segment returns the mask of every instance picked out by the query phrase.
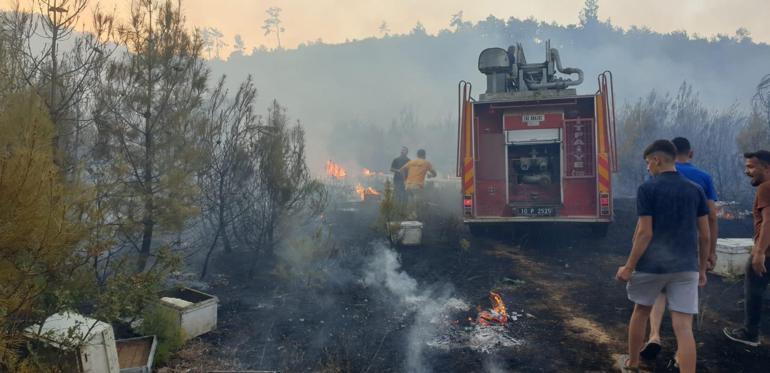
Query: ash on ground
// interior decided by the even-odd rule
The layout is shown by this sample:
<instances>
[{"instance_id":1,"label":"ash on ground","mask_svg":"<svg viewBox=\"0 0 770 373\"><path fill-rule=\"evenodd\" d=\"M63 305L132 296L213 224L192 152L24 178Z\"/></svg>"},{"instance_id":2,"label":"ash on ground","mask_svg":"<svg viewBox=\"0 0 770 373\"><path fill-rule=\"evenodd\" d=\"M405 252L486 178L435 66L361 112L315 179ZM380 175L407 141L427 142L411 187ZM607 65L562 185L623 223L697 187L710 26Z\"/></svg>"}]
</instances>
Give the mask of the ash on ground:
<instances>
[{"instance_id":1,"label":"ash on ground","mask_svg":"<svg viewBox=\"0 0 770 373\"><path fill-rule=\"evenodd\" d=\"M509 323L518 322L518 314L514 312L509 315L510 320L507 325L484 325L480 324L466 325L460 325L459 323L449 324L446 331L437 335L431 340L427 341L427 345L438 350L448 351L450 350L468 348L474 351L483 353L490 354L503 349L515 348L524 344L524 340L514 337L515 332Z\"/></svg>"}]
</instances>

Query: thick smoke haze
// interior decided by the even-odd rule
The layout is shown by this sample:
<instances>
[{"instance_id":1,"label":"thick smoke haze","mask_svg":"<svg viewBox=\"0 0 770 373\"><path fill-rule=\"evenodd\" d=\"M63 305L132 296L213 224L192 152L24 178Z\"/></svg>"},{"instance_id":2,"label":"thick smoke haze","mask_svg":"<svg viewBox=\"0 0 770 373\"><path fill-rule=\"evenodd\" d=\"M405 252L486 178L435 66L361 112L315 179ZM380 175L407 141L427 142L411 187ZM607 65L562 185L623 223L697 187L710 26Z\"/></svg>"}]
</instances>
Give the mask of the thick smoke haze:
<instances>
[{"instance_id":1,"label":"thick smoke haze","mask_svg":"<svg viewBox=\"0 0 770 373\"><path fill-rule=\"evenodd\" d=\"M737 103L742 110L748 110L750 100L761 77L770 71L766 63L770 58L770 46L743 39L726 38L711 40L692 38L685 33L659 34L644 29L619 30L604 22L583 27L548 25L529 20L489 18L481 23L455 31L444 31L433 37L417 31L409 35L370 39L337 45L316 44L295 49L270 52L261 50L246 56L233 53L227 61L215 60L210 63L215 74L227 74L232 85L252 73L259 89L260 101L265 105L274 98L288 107L290 116L301 121L308 131L309 161L313 170L322 170L322 162L357 141L375 150L384 145L381 138L348 139L338 128L338 124L390 126L405 111L411 113L417 125L446 123L447 154L454 150L454 121L456 117L457 83L463 79L473 81L474 97L485 90L485 78L477 69L477 59L481 50L490 47L504 47L521 41L530 62L543 62L545 51L544 41L550 39L552 47L558 48L565 66L581 68L585 73L585 82L577 88L579 93L590 94L597 90L596 76L604 70L613 71L618 104L631 102L654 91L661 93L674 92L684 82L689 83L707 106L717 108ZM398 144L388 144L387 154L397 155ZM452 160L439 171L451 172ZM416 147L424 140L418 138L412 141ZM418 136L431 136L431 131ZM382 159L383 169L388 160Z\"/></svg>"}]
</instances>

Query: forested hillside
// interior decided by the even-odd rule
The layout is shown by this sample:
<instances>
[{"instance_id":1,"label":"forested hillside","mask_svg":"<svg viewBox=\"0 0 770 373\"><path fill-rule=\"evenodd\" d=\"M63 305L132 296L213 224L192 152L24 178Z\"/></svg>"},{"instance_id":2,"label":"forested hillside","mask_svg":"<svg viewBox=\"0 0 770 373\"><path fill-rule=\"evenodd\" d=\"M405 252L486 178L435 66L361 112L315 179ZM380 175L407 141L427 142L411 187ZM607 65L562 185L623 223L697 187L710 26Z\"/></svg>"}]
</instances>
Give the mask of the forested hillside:
<instances>
[{"instance_id":1,"label":"forested hillside","mask_svg":"<svg viewBox=\"0 0 770 373\"><path fill-rule=\"evenodd\" d=\"M386 35L334 45L317 42L286 50L255 49L246 55L238 51L225 60L211 60L212 69L239 80L252 73L262 102L276 97L292 108L290 117L302 119L314 138L324 138L324 144L310 144L312 151L320 155L319 160L329 157L341 157L345 161L362 160L368 168L385 168L388 158L397 152L400 144L428 149L429 156L442 166L445 172L452 172L456 89L459 79L472 80L475 94L484 90L484 77L476 70L479 51L489 47L506 47L516 42L523 43L529 62L544 60L544 41L551 39L551 45L559 49L564 65L584 69L587 79L577 90L586 94L596 90L596 75L605 70L613 71L620 116L627 110L622 104L632 104L654 91L662 98L668 94L673 97L684 82L700 104L711 111L735 110L730 113L745 117L751 110L752 100L761 77L770 72L770 46L753 42L745 30L739 30L736 35L705 38L685 32L662 34L643 28L621 29L606 21L599 21L594 12L577 25L548 24L507 14L495 14L476 24L463 21L460 13L438 35L428 35L419 25L407 35ZM370 147L371 139L362 128L371 125L383 128L386 135ZM395 122L397 129L388 129ZM381 158L383 163L371 164Z\"/></svg>"}]
</instances>

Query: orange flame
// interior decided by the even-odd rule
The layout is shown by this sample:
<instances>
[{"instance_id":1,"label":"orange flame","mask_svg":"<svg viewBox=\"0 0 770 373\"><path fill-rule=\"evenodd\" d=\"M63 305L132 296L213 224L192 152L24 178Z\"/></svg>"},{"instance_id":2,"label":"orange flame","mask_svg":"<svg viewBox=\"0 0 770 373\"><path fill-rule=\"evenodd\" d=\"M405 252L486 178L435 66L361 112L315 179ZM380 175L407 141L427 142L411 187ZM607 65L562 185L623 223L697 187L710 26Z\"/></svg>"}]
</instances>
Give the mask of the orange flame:
<instances>
[{"instance_id":1,"label":"orange flame","mask_svg":"<svg viewBox=\"0 0 770 373\"><path fill-rule=\"evenodd\" d=\"M365 189L362 184L358 183L355 188L355 191L361 201L365 200Z\"/></svg>"},{"instance_id":2,"label":"orange flame","mask_svg":"<svg viewBox=\"0 0 770 373\"><path fill-rule=\"evenodd\" d=\"M337 164L330 160L328 160L326 164L326 173L330 176L340 180L346 177L347 173L345 169L341 166Z\"/></svg>"},{"instance_id":3,"label":"orange flame","mask_svg":"<svg viewBox=\"0 0 770 373\"><path fill-rule=\"evenodd\" d=\"M376 173L366 168L363 168L363 172L362 170L364 176L369 177L374 176Z\"/></svg>"},{"instance_id":4,"label":"orange flame","mask_svg":"<svg viewBox=\"0 0 770 373\"><path fill-rule=\"evenodd\" d=\"M479 324L486 325L490 325L494 323L502 324L506 324L508 320L507 310L501 296L497 292L490 291L489 297L493 308L488 311L481 311L478 316L477 321Z\"/></svg>"},{"instance_id":5,"label":"orange flame","mask_svg":"<svg viewBox=\"0 0 770 373\"><path fill-rule=\"evenodd\" d=\"M367 195L378 196L381 194L373 188L372 187L368 187L365 191L366 196Z\"/></svg>"},{"instance_id":6,"label":"orange flame","mask_svg":"<svg viewBox=\"0 0 770 373\"><path fill-rule=\"evenodd\" d=\"M371 196L378 197L381 195L378 191L371 187L364 187L362 184L358 183L355 188L355 191L361 201L365 200L367 196Z\"/></svg>"}]
</instances>

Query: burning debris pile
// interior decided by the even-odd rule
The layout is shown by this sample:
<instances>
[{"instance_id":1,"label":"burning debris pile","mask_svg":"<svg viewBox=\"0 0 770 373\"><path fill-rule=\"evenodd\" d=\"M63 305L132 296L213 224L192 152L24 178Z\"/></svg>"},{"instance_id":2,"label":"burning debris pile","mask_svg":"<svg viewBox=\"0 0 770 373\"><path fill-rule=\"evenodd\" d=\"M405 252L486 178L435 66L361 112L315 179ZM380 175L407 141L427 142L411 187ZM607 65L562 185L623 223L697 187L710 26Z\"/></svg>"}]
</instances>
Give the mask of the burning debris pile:
<instances>
[{"instance_id":1,"label":"burning debris pile","mask_svg":"<svg viewBox=\"0 0 770 373\"><path fill-rule=\"evenodd\" d=\"M490 291L489 297L493 307L489 310L480 311L476 322L482 325L491 325L495 324L504 325L508 324L508 316L505 305L500 295L494 291Z\"/></svg>"},{"instance_id":2,"label":"burning debris pile","mask_svg":"<svg viewBox=\"0 0 770 373\"><path fill-rule=\"evenodd\" d=\"M337 164L330 160L328 160L326 164L326 174L331 177L337 180L344 180L347 175L346 170L341 166Z\"/></svg>"},{"instance_id":3,"label":"burning debris pile","mask_svg":"<svg viewBox=\"0 0 770 373\"><path fill-rule=\"evenodd\" d=\"M469 316L466 324L459 321L450 322L446 331L427 343L429 346L446 351L454 349L469 348L474 351L489 354L499 349L516 347L522 345L523 341L514 338L511 322L517 321L522 315L515 312L509 314L500 294L490 290L489 297L492 307L488 309L477 308L477 314L476 318Z\"/></svg>"},{"instance_id":4,"label":"burning debris pile","mask_svg":"<svg viewBox=\"0 0 770 373\"><path fill-rule=\"evenodd\" d=\"M734 201L718 201L714 204L716 204L717 215L718 219L729 220L738 220L746 218L751 215L751 211L747 209L742 209L738 202Z\"/></svg>"},{"instance_id":5,"label":"burning debris pile","mask_svg":"<svg viewBox=\"0 0 770 373\"><path fill-rule=\"evenodd\" d=\"M336 196L340 199L348 199L355 198L355 201L363 202L368 201L380 201L383 194L374 187L376 186L383 190L384 182L389 176L382 172L376 172L364 167L359 175L349 175L345 167L328 159L325 167L325 171L328 178L327 187L336 191Z\"/></svg>"}]
</instances>

